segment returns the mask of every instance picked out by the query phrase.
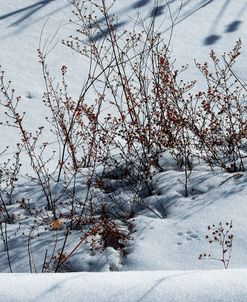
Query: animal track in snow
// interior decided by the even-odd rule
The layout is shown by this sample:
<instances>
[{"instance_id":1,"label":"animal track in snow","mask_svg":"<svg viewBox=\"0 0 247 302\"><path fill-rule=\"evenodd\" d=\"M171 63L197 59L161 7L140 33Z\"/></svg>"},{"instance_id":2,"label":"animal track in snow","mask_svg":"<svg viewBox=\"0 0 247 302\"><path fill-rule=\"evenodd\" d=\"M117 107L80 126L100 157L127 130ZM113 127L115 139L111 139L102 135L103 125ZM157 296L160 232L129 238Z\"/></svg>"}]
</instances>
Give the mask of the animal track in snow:
<instances>
[{"instance_id":1,"label":"animal track in snow","mask_svg":"<svg viewBox=\"0 0 247 302\"><path fill-rule=\"evenodd\" d=\"M197 239L198 237L198 235L196 234L190 234L190 237L194 239Z\"/></svg>"},{"instance_id":2,"label":"animal track in snow","mask_svg":"<svg viewBox=\"0 0 247 302\"><path fill-rule=\"evenodd\" d=\"M177 232L177 236L179 236L181 240L182 238L184 242L189 242L195 240L201 240L198 234L191 232L193 231L187 230L185 233L181 232ZM177 244L179 246L183 244L183 242L179 241L175 244ZM197 233L199 232L197 231L196 231Z\"/></svg>"}]
</instances>

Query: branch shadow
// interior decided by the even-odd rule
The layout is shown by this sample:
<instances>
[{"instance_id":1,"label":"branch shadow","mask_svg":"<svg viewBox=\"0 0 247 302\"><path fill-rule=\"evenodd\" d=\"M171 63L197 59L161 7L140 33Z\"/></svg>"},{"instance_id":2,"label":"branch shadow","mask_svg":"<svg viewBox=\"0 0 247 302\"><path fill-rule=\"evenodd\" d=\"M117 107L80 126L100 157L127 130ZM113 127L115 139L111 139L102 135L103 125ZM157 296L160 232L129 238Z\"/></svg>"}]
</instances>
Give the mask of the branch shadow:
<instances>
[{"instance_id":1,"label":"branch shadow","mask_svg":"<svg viewBox=\"0 0 247 302\"><path fill-rule=\"evenodd\" d=\"M106 29L100 31L95 34L91 39L87 41L87 43L90 42L96 42L103 39L103 38L107 38L107 36L109 36L110 31L107 27ZM120 22L114 25L114 30L115 30L122 27L128 22L125 21L121 21L123 22Z\"/></svg>"},{"instance_id":2,"label":"branch shadow","mask_svg":"<svg viewBox=\"0 0 247 302\"><path fill-rule=\"evenodd\" d=\"M232 22L226 26L225 34L226 33L230 33L234 32L238 30L242 22L243 21L237 20L236 20Z\"/></svg>"},{"instance_id":3,"label":"branch shadow","mask_svg":"<svg viewBox=\"0 0 247 302\"><path fill-rule=\"evenodd\" d=\"M221 36L217 34L218 27L220 23L223 18L225 13L229 8L229 5L233 2L230 0L225 0L220 10L216 16L215 15L215 20L212 25L211 28L211 34L207 37L204 39L203 44L207 46L210 45L216 44L221 37ZM226 26L224 33L228 34L231 33L238 31L240 27L243 22L240 19L241 15L245 12L247 7L247 3L245 3L243 7L242 7L237 15L235 20L234 20L228 24Z\"/></svg>"},{"instance_id":4,"label":"branch shadow","mask_svg":"<svg viewBox=\"0 0 247 302\"><path fill-rule=\"evenodd\" d=\"M150 3L152 0L140 0L138 1L131 6L132 9L137 9L142 7Z\"/></svg>"},{"instance_id":5,"label":"branch shadow","mask_svg":"<svg viewBox=\"0 0 247 302\"><path fill-rule=\"evenodd\" d=\"M204 39L203 44L206 46L214 45L219 39L220 41L221 36L216 34L213 34L208 36Z\"/></svg>"},{"instance_id":6,"label":"branch shadow","mask_svg":"<svg viewBox=\"0 0 247 302\"><path fill-rule=\"evenodd\" d=\"M153 286L148 289L147 290L144 294L142 294L144 295L135 302L140 302L146 300L147 296L158 287L162 285L162 283L163 283L168 280L171 279L173 279L175 277L179 277L185 275L191 275L193 273L197 273L192 271L190 272L176 273L167 277L162 278L157 280L153 285Z\"/></svg>"},{"instance_id":7,"label":"branch shadow","mask_svg":"<svg viewBox=\"0 0 247 302\"><path fill-rule=\"evenodd\" d=\"M16 26L18 25L30 17L38 11L46 6L52 2L57 1L55 0L42 0L36 3L25 7L0 16L0 20L8 19L9 18L13 16L18 15L24 12L25 14L25 15L21 17L16 21L9 25L12 26Z\"/></svg>"},{"instance_id":8,"label":"branch shadow","mask_svg":"<svg viewBox=\"0 0 247 302\"><path fill-rule=\"evenodd\" d=\"M18 18L7 27L21 27L16 30L19 32L28 26L27 22L32 16L37 15L40 10L55 2L60 3L56 0L38 0L37 2L32 4L5 14L0 15L0 20L7 20L13 17ZM147 18L156 18L165 15L165 10L167 6L176 1L175 0L165 1L163 3L152 0L135 0L120 11L115 12L116 15L125 15L131 11L138 10L149 5L150 11ZM171 13L175 15L180 15L173 26L177 25L207 6L216 0L202 0L194 4L193 0L188 0L183 2L181 11L181 4ZM218 27L233 0L223 0L218 13L216 13L214 20L209 31L209 35L203 39L203 45L207 46L216 44L220 40L222 36L217 33ZM247 3L245 3L233 21L226 25L224 33L227 34L238 31L243 21L241 21L240 17L247 8ZM93 39L94 41L98 41L109 35L109 31L106 29L99 33L97 33ZM103 22L105 18L101 18L90 26L95 27ZM125 26L127 22L126 20L122 21L117 24L117 28L121 28ZM59 8L52 11L49 15L54 14L62 8ZM169 31L171 28L167 28L164 32Z\"/></svg>"}]
</instances>

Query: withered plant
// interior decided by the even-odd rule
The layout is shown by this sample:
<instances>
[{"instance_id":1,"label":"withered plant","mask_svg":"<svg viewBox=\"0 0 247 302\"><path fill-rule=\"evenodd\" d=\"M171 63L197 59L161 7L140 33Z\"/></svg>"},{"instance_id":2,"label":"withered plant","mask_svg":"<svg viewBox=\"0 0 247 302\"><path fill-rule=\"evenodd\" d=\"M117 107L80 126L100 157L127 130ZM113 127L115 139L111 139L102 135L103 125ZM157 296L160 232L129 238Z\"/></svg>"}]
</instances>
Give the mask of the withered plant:
<instances>
[{"instance_id":1,"label":"withered plant","mask_svg":"<svg viewBox=\"0 0 247 302\"><path fill-rule=\"evenodd\" d=\"M17 149L18 151L14 154L12 158L7 158L4 162L0 164L0 222L4 222L11 223L14 221L14 216L9 214L7 207L7 206L11 205L16 202L13 200L13 196L15 192L15 188L18 181L20 169L21 167L20 159L21 145L17 143ZM7 146L6 149L2 152L0 156L4 156L4 154L8 150Z\"/></svg>"},{"instance_id":2,"label":"withered plant","mask_svg":"<svg viewBox=\"0 0 247 302\"><path fill-rule=\"evenodd\" d=\"M212 234L204 236L208 240L209 244L218 244L220 248L220 252L221 256L220 257L216 257L210 254L204 253L199 255L199 260L213 260L220 261L223 265L226 270L229 266L232 250L233 238L232 227L233 229L232 221L230 223L226 222L224 225L221 221L218 225L209 225L208 227L208 231Z\"/></svg>"},{"instance_id":3,"label":"withered plant","mask_svg":"<svg viewBox=\"0 0 247 302\"><path fill-rule=\"evenodd\" d=\"M199 152L199 157L203 158L211 167L218 166L230 172L244 171L245 168L243 160L246 155L245 153L246 149L247 117L246 91L240 83L238 78L233 71L236 61L240 54L241 44L241 40L238 40L232 51L228 54L224 54L221 60L212 50L210 56L212 63L210 67L208 63L201 64L199 63L196 64L206 81L207 89L197 93L196 98L198 107L195 112L196 116L196 122L192 127L198 143L196 146Z\"/></svg>"},{"instance_id":4,"label":"withered plant","mask_svg":"<svg viewBox=\"0 0 247 302\"><path fill-rule=\"evenodd\" d=\"M190 100L188 93L194 85L194 82L185 83L177 78L186 69L185 65L179 70L175 68L170 58L169 43L165 44L157 31L154 17L147 25L142 19L136 20L137 28L131 31L120 30L117 16L110 13L112 3L107 6L106 1L100 1L96 3L91 3L91 10L88 9L88 4L84 1L70 1L74 6L74 13L76 18L73 22L80 25L75 36L71 36L69 40L63 43L90 61L90 70L98 70L97 77L90 77L94 81L93 85L98 94L104 96L107 101L114 109L114 115L108 113L104 119L107 123L107 129L101 122L99 128L101 133L100 137L109 144L120 153L120 157L125 164L126 176L130 178L141 190L145 187L150 195L152 191L152 174L158 171L162 171L159 161L159 153L173 147L173 154L179 154L179 164L183 170L188 171L190 151L191 145L188 140L187 120L188 116L187 112ZM100 159L104 158L105 153L109 157L113 156L100 147Z\"/></svg>"},{"instance_id":5,"label":"withered plant","mask_svg":"<svg viewBox=\"0 0 247 302\"><path fill-rule=\"evenodd\" d=\"M24 120L26 113L24 112L19 112L19 104L21 100L21 97L15 95L15 90L11 86L11 81L6 82L4 76L4 72L5 71L1 70L0 81L0 90L3 97L1 100L1 105L5 107L6 121L6 125L10 127L17 128L20 136L22 149L24 149L28 156L30 160L31 166L36 176L40 186L41 186L47 202L47 208L52 211L54 216L56 215L55 210L55 206L52 194L50 184L51 180L51 175L49 171L48 165L50 161L54 158L54 153L50 154L48 158L43 156L44 153L48 144L47 142L42 142L40 138L43 132L44 126L40 126L34 133L30 132L25 126Z\"/></svg>"}]
</instances>

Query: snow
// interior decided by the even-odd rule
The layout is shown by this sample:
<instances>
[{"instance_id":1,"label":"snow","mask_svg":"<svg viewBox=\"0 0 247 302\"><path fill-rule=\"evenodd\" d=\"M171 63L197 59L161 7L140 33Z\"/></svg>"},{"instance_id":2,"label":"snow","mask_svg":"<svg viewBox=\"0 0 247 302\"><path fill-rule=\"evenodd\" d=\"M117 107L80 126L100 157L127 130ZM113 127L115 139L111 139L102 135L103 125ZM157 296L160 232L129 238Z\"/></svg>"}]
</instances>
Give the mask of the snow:
<instances>
[{"instance_id":1,"label":"snow","mask_svg":"<svg viewBox=\"0 0 247 302\"><path fill-rule=\"evenodd\" d=\"M44 195L37 184L30 176L32 172L27 158L23 157L22 182L17 187L13 197L13 204L8 206L9 214L14 214L16 223L8 225L8 251L13 274L7 274L10 270L5 244L0 239L0 301L52 301L56 298L60 302L67 300L84 302L99 301L177 301L181 302L246 301L247 293L246 279L247 275L247 235L246 172L230 174L219 169L212 171L202 163L196 164L189 181L189 197L184 197L184 173L178 170L176 164L170 155L166 153L163 157L166 170L155 175L153 195L144 199L151 211L147 207L128 221L134 226L125 248L126 255L110 246L101 251L92 251L90 242L83 242L64 266L61 274L40 274L43 270L48 273L55 271L57 258L62 249L66 233L65 220L59 230L52 229L52 213L45 209L46 203ZM22 105L28 117L27 122L28 129L35 129L44 124L44 120L48 113L42 102L43 86L41 69L37 57L37 49L40 43L52 38L56 46L49 56L49 64L53 75L58 79L61 65L69 66L68 78L73 97L78 95L86 66L80 57L61 44L61 40L69 36L74 31L68 21L72 16L70 4L65 0L16 0L2 2L0 12L0 64L15 87L18 95L22 96ZM208 61L208 53L212 48L219 54L230 51L238 37L243 39L242 54L235 68L241 79L247 81L245 60L247 53L246 35L247 23L247 3L243 0L234 1L228 0L184 0L180 12L180 1L169 1L175 24L172 34L171 50L178 66L187 63L192 67L186 72L187 78L200 80L200 75L194 64L194 59L200 62ZM221 251L218 244L209 244L205 237L208 233L208 225L233 221L234 240L229 269L224 271L221 260L198 260L200 253L210 253L219 259ZM126 29L139 12L148 21L152 13L154 0L122 1L117 0L113 12L119 15L122 29ZM158 15L157 20L161 25L160 29L166 41L171 33L171 16L164 1L159 0L158 5ZM6 144L11 146L6 156L12 156L18 136L13 129L0 127L1 150ZM65 246L65 255L69 254L81 239L87 229L71 231ZM77 181L76 192L78 199L85 197L87 188L86 174L89 172L85 169ZM114 197L121 201L126 200L126 208L131 201L132 192L118 187L117 180L111 180L113 185L117 187ZM58 197L63 191L63 184L53 182L51 186L53 196ZM54 138L46 124L45 140L49 142L50 150L56 147ZM65 193L61 200L65 205L61 213L67 216L69 195ZM33 212L40 210L37 216L31 215L21 203L23 198ZM122 231L128 233L127 227L119 221ZM45 257L49 265L44 269ZM108 200L104 193L101 198ZM5 118L2 111L0 117Z\"/></svg>"},{"instance_id":2,"label":"snow","mask_svg":"<svg viewBox=\"0 0 247 302\"><path fill-rule=\"evenodd\" d=\"M1 301L12 302L19 301L17 302L41 301L52 302L55 298L61 302L70 300L74 302L95 302L99 301L106 302L140 302L156 302L160 301L177 302L185 302L189 301L194 302L217 302L221 301L228 302L242 302L246 301L247 290L246 286L247 270L239 270L219 271L215 270L207 271L157 271L109 273L74 273L66 274L50 275L38 274L33 275L23 274L14 275L4 274L0 275L0 295Z\"/></svg>"}]
</instances>

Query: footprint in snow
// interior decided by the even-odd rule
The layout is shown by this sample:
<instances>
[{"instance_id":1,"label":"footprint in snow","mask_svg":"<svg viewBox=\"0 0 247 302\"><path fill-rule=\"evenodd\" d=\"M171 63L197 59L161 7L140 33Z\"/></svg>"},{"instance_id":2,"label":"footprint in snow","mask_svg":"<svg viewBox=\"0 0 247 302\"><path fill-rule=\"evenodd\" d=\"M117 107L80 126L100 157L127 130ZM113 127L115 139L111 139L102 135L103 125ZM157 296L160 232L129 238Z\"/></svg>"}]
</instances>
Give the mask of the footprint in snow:
<instances>
[{"instance_id":1,"label":"footprint in snow","mask_svg":"<svg viewBox=\"0 0 247 302\"><path fill-rule=\"evenodd\" d=\"M181 239L183 238L185 242L189 242L193 240L201 240L197 233L199 232L197 230L196 233L191 232L193 231L187 230L185 233L181 232L177 232L177 237L178 235ZM179 246L183 244L183 242L179 241L175 244L177 244Z\"/></svg>"}]
</instances>

